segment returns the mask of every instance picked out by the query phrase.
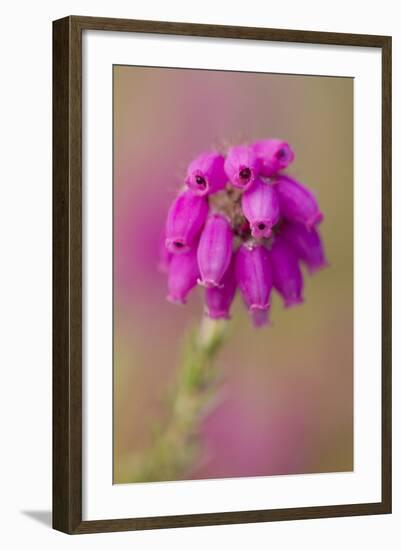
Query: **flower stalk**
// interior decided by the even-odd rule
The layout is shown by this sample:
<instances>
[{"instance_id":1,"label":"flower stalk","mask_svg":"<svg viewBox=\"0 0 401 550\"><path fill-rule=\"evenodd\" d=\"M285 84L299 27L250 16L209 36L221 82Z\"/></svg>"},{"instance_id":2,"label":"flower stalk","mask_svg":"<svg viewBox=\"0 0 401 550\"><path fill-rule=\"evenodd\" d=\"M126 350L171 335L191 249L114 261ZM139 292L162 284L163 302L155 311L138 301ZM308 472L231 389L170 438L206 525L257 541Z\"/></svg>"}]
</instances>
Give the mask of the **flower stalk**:
<instances>
[{"instance_id":1,"label":"flower stalk","mask_svg":"<svg viewBox=\"0 0 401 550\"><path fill-rule=\"evenodd\" d=\"M131 466L131 477L130 482L142 482L176 480L182 479L192 464L200 449L200 444L198 438L199 427L204 416L215 404L220 378L215 367L215 359L225 340L227 330L227 322L223 319L212 319L205 316L202 320L199 328L190 334L184 347L180 364L175 382L171 389L169 397L169 412L167 420L158 426L154 433L153 444L140 456L135 458Z\"/></svg>"}]
</instances>

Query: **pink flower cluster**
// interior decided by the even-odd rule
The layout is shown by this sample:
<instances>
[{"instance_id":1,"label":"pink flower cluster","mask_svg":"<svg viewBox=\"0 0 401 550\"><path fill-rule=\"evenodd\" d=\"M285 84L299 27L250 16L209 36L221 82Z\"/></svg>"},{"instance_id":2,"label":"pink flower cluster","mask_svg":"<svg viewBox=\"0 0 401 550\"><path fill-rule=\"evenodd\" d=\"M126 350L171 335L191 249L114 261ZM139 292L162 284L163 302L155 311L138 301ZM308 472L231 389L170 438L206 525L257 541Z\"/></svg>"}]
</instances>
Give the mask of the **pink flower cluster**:
<instances>
[{"instance_id":1,"label":"pink flower cluster","mask_svg":"<svg viewBox=\"0 0 401 550\"><path fill-rule=\"evenodd\" d=\"M225 156L214 152L202 153L189 164L184 188L173 201L168 213L162 250L162 262L168 274L168 300L184 304L189 293L198 283L205 288L206 314L212 318L228 318L231 305L238 288L255 326L267 324L271 293L274 288L282 297L286 308L303 302L303 278L299 263L304 263L311 273L327 265L323 245L316 226L324 219L316 200L308 188L282 172L295 158L290 144L277 139L265 139L252 144L232 147Z\"/></svg>"}]
</instances>

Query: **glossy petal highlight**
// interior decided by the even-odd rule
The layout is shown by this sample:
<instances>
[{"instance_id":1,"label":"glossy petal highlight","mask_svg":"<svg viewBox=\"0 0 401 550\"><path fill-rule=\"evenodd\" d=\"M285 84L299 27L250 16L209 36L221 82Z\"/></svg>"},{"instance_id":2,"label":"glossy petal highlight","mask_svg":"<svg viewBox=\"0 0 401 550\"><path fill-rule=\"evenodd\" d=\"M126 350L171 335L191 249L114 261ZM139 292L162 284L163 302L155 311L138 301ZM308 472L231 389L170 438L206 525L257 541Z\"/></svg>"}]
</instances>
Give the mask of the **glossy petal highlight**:
<instances>
[{"instance_id":1,"label":"glossy petal highlight","mask_svg":"<svg viewBox=\"0 0 401 550\"><path fill-rule=\"evenodd\" d=\"M271 264L267 250L262 245L250 246L242 244L237 252L235 266L237 283L255 326L262 326L268 322L267 311L270 307L269 300L273 282Z\"/></svg>"},{"instance_id":2,"label":"glossy petal highlight","mask_svg":"<svg viewBox=\"0 0 401 550\"><path fill-rule=\"evenodd\" d=\"M168 272L168 294L167 299L173 303L184 304L190 291L196 286L199 275L199 270L197 261L196 250L193 249L188 252L180 254L173 255L170 262Z\"/></svg>"},{"instance_id":3,"label":"glossy petal highlight","mask_svg":"<svg viewBox=\"0 0 401 550\"><path fill-rule=\"evenodd\" d=\"M253 238L268 238L272 233L272 228L278 223L280 214L278 196L276 190L273 186L258 179L250 189L246 191L242 197L242 209L245 216L250 224Z\"/></svg>"},{"instance_id":4,"label":"glossy petal highlight","mask_svg":"<svg viewBox=\"0 0 401 550\"><path fill-rule=\"evenodd\" d=\"M199 283L206 287L214 287L219 286L224 275L230 263L233 246L233 234L230 222L224 216L217 214L213 214L208 219L202 232L199 243L197 256L201 277Z\"/></svg>"},{"instance_id":5,"label":"glossy petal highlight","mask_svg":"<svg viewBox=\"0 0 401 550\"><path fill-rule=\"evenodd\" d=\"M323 216L319 209L317 201L313 194L304 186L295 180L287 176L280 175L277 180L275 186L279 196L280 211L283 217L291 221L302 223L309 229L315 226L323 220Z\"/></svg>"},{"instance_id":6,"label":"glossy petal highlight","mask_svg":"<svg viewBox=\"0 0 401 550\"><path fill-rule=\"evenodd\" d=\"M188 252L193 246L205 222L208 211L208 205L207 200L203 197L195 196L189 189L179 194L173 202L168 213L166 225L166 239L165 243L167 248L170 252L175 254Z\"/></svg>"},{"instance_id":7,"label":"glossy petal highlight","mask_svg":"<svg viewBox=\"0 0 401 550\"><path fill-rule=\"evenodd\" d=\"M303 280L297 257L291 247L283 238L277 237L274 242L270 252L270 256L273 273L273 283L274 287L283 298L285 307L290 307L302 303Z\"/></svg>"}]
</instances>

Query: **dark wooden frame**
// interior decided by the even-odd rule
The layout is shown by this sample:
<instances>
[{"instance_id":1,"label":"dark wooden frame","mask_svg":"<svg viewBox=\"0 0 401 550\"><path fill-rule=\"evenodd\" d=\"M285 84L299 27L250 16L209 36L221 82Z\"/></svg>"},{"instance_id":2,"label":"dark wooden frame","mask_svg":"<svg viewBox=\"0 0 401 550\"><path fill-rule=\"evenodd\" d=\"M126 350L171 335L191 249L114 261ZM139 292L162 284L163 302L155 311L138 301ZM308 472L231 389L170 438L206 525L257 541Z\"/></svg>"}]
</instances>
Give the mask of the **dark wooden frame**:
<instances>
[{"instance_id":1,"label":"dark wooden frame","mask_svg":"<svg viewBox=\"0 0 401 550\"><path fill-rule=\"evenodd\" d=\"M391 513L391 228L391 37L274 29L99 18L71 16L53 22L53 528L71 534L272 521ZM291 42L380 48L382 53L382 335L382 496L380 502L358 504L170 516L82 521L82 305L82 270L81 137L81 79L82 31L87 29L177 35Z\"/></svg>"}]
</instances>

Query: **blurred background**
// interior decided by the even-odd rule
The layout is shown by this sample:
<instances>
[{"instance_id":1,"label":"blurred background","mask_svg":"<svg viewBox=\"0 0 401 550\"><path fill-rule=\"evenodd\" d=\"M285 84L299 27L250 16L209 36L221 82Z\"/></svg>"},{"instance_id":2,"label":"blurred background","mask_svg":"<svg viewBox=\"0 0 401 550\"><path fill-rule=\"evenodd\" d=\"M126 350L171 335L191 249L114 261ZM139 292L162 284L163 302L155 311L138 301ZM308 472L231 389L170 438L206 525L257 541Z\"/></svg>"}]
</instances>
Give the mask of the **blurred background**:
<instances>
[{"instance_id":1,"label":"blurred background","mask_svg":"<svg viewBox=\"0 0 401 550\"><path fill-rule=\"evenodd\" d=\"M297 157L288 172L310 188L317 197L326 219L320 227L330 267L312 276L305 275L305 302L301 307L284 310L278 297L273 295L271 312L272 326L257 331L251 325L238 296L233 307L230 336L217 360L224 377L224 386L218 404L204 420L200 429L202 451L188 470L182 473L182 479L295 474L353 470L353 80L348 78L245 73L114 66L114 483L129 483L131 459L151 445L155 426L168 414L167 393L179 362L183 338L189 327L198 324L202 314L202 289L193 290L187 305L180 307L166 302L166 276L157 269L162 232L168 207L183 181L187 164L200 152L216 148L224 151L227 146L272 136L289 141Z\"/></svg>"}]
</instances>

